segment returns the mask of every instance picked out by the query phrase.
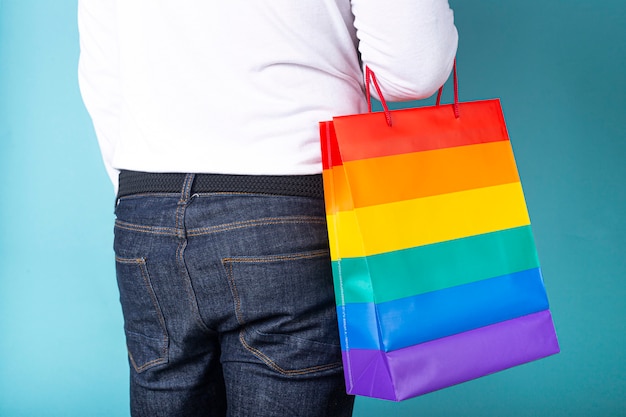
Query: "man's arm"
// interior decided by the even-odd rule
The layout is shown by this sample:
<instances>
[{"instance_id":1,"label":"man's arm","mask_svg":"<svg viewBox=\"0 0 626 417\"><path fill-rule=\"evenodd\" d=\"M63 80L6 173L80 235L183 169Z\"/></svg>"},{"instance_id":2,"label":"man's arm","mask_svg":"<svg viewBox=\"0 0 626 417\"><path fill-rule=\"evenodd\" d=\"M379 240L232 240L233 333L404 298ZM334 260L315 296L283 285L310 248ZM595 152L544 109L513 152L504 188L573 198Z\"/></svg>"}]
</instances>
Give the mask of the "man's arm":
<instances>
[{"instance_id":1,"label":"man's arm","mask_svg":"<svg viewBox=\"0 0 626 417\"><path fill-rule=\"evenodd\" d=\"M114 184L117 184L118 173L111 165L119 134L119 111L121 103L121 97L119 77L119 55L117 39L116 0L78 0L78 23L80 38L80 54L78 75L80 88L84 103L92 118L95 130L100 146L107 171Z\"/></svg>"},{"instance_id":2,"label":"man's arm","mask_svg":"<svg viewBox=\"0 0 626 417\"><path fill-rule=\"evenodd\" d=\"M375 73L386 99L392 101L420 99L430 96L442 85L450 74L457 48L458 37L452 13L447 0L352 0L352 7L363 66L368 65Z\"/></svg>"}]
</instances>

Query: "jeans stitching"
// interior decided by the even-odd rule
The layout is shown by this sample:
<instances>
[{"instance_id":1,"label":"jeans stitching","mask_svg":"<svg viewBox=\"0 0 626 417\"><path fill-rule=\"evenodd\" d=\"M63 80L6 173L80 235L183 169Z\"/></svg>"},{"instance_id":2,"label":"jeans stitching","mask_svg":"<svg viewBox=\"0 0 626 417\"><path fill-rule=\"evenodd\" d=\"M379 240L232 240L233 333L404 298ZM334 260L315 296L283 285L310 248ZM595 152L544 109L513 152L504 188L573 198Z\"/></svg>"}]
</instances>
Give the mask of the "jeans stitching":
<instances>
[{"instance_id":1,"label":"jeans stitching","mask_svg":"<svg viewBox=\"0 0 626 417\"><path fill-rule=\"evenodd\" d=\"M271 368L284 375L295 376L337 368L342 365L342 361L295 370L287 370L281 367L274 361L262 352L247 343L245 339L246 331L246 323L243 317L241 309L241 302L234 277L233 268L233 264L238 263L269 263L284 260L311 259L329 254L327 250L318 250L300 254L241 258L228 257L221 260L227 272L228 281L231 285L231 292L233 296L235 307L235 314L238 322L243 327L239 334L239 340L243 347Z\"/></svg>"},{"instance_id":2,"label":"jeans stitching","mask_svg":"<svg viewBox=\"0 0 626 417\"><path fill-rule=\"evenodd\" d=\"M201 316L198 301L188 269L185 260L184 253L187 246L187 234L185 217L187 209L192 200L191 189L196 174L187 174L185 178L183 186L177 206L175 222L176 230L176 234L179 238L179 242L176 251L176 257L179 270L186 285L184 285L190 307L193 312L194 320L204 332L211 332Z\"/></svg>"},{"instance_id":3,"label":"jeans stitching","mask_svg":"<svg viewBox=\"0 0 626 417\"><path fill-rule=\"evenodd\" d=\"M186 247L186 240L181 240L177 248L176 255L177 261L179 264L179 269L185 283L184 287L188 297L191 308L194 313L194 319L203 330L210 333L211 331L201 316L195 291L193 287L192 281L189 275L184 258L184 251Z\"/></svg>"},{"instance_id":4,"label":"jeans stitching","mask_svg":"<svg viewBox=\"0 0 626 417\"><path fill-rule=\"evenodd\" d=\"M281 367L267 356L257 349L249 345L245 340L246 329L245 328L240 331L239 339L243 346L270 367L280 373L286 375L302 375L314 372L317 372L336 368L341 366L342 362L334 362L329 364L316 366L295 370L287 370Z\"/></svg>"},{"instance_id":5,"label":"jeans stitching","mask_svg":"<svg viewBox=\"0 0 626 417\"><path fill-rule=\"evenodd\" d=\"M268 225L285 224L300 224L304 223L317 224L325 224L325 219L320 217L306 216L294 216L292 217L274 217L251 220L224 224L216 226L207 227L192 229L188 231L188 236L197 236L217 233L226 231L230 231L244 228Z\"/></svg>"},{"instance_id":6,"label":"jeans stitching","mask_svg":"<svg viewBox=\"0 0 626 417\"><path fill-rule=\"evenodd\" d=\"M148 362L140 366L137 365L132 354L128 348L127 351L131 362L135 370L139 373L140 373L151 367L151 366L163 364L167 362L167 359L162 357L163 358L158 358Z\"/></svg>"},{"instance_id":7,"label":"jeans stitching","mask_svg":"<svg viewBox=\"0 0 626 417\"><path fill-rule=\"evenodd\" d=\"M245 325L241 311L241 301L238 293L237 286L234 279L233 268L233 263L228 263L228 267L226 264L228 262L228 258L221 260L227 272L228 281L229 281L232 294L235 306L235 313L237 320L240 325Z\"/></svg>"},{"instance_id":8,"label":"jeans stitching","mask_svg":"<svg viewBox=\"0 0 626 417\"><path fill-rule=\"evenodd\" d=\"M268 263L285 260L291 260L310 259L320 257L328 254L330 252L326 249L319 250L311 251L305 253L286 255L270 255L258 257L231 257L223 258L222 261L223 263L228 262L231 266L231 273L232 271L232 264L237 263Z\"/></svg>"},{"instance_id":9,"label":"jeans stitching","mask_svg":"<svg viewBox=\"0 0 626 417\"><path fill-rule=\"evenodd\" d=\"M174 236L178 235L177 229L169 227L155 226L149 226L129 223L119 220L115 220L115 226L121 229L144 233L148 233L152 234Z\"/></svg>"},{"instance_id":10,"label":"jeans stitching","mask_svg":"<svg viewBox=\"0 0 626 417\"><path fill-rule=\"evenodd\" d=\"M165 321L157 299L151 286L150 279L147 272L146 265L146 260L143 258L137 258L129 259L116 256L115 260L120 263L125 264L136 264L139 268L143 281L156 313L163 333L161 353L162 357L148 362L140 366L136 363L132 353L127 347L129 357L133 366L138 373L142 372L152 366L158 364L166 363L167 359L169 339L168 333ZM131 333L136 334L138 333L128 331Z\"/></svg>"},{"instance_id":11,"label":"jeans stitching","mask_svg":"<svg viewBox=\"0 0 626 417\"><path fill-rule=\"evenodd\" d=\"M190 193L193 182L194 182L195 174L186 174L182 188L177 205L175 216L175 225L177 237L186 238L185 219L185 215L186 209L190 203L191 193Z\"/></svg>"}]
</instances>

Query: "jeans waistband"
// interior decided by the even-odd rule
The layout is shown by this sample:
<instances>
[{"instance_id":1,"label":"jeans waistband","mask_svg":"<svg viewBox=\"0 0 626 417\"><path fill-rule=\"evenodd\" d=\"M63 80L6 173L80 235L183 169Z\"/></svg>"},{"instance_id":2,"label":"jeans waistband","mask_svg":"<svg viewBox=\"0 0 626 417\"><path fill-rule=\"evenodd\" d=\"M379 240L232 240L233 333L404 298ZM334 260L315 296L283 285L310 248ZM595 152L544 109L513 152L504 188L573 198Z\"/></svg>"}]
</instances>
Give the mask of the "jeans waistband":
<instances>
[{"instance_id":1,"label":"jeans waistband","mask_svg":"<svg viewBox=\"0 0 626 417\"><path fill-rule=\"evenodd\" d=\"M323 186L321 174L309 175L238 175L216 174L196 174L191 189L191 193L212 193L219 192L248 193L323 198ZM183 188L187 173L153 173L123 170L119 174L119 185L117 198L135 194L150 193L180 193Z\"/></svg>"}]
</instances>

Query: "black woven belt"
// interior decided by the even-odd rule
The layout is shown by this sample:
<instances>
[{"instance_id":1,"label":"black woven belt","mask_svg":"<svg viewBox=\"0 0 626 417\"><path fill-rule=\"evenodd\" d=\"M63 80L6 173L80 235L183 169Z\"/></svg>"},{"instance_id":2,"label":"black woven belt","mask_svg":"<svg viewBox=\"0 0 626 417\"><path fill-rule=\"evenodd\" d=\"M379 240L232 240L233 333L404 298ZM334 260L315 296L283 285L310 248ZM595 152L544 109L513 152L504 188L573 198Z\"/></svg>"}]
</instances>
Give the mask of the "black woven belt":
<instances>
[{"instance_id":1,"label":"black woven belt","mask_svg":"<svg viewBox=\"0 0 626 417\"><path fill-rule=\"evenodd\" d=\"M323 198L322 174L312 175L287 175L283 176L206 174L196 174L192 186L191 193L210 193L221 192L248 193ZM186 174L182 173L152 173L122 170L119 176L118 198L134 194L151 193L178 193L182 192Z\"/></svg>"}]
</instances>

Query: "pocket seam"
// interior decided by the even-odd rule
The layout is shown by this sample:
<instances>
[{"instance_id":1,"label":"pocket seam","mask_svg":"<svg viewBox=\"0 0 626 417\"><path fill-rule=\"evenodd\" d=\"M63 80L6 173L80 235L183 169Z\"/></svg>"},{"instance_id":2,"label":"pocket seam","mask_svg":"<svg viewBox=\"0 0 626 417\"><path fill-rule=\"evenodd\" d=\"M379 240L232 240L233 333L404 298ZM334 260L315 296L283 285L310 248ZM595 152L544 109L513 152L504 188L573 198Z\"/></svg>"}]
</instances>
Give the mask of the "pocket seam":
<instances>
[{"instance_id":1,"label":"pocket seam","mask_svg":"<svg viewBox=\"0 0 626 417\"><path fill-rule=\"evenodd\" d=\"M286 216L282 217L271 217L235 222L215 226L192 229L188 231L188 236L198 236L231 231L246 228L272 225L283 224L316 224L320 225L326 223L326 219L322 217L310 216Z\"/></svg>"},{"instance_id":2,"label":"pocket seam","mask_svg":"<svg viewBox=\"0 0 626 417\"><path fill-rule=\"evenodd\" d=\"M333 362L328 364L315 366L301 369L289 370L284 369L262 352L247 343L245 339L246 330L245 328L240 331L239 339L244 348L251 352L255 356L258 358L268 366L281 374L292 376L303 375L315 372L319 372L331 369L334 369L341 366L343 362Z\"/></svg>"},{"instance_id":3,"label":"pocket seam","mask_svg":"<svg viewBox=\"0 0 626 417\"><path fill-rule=\"evenodd\" d=\"M279 373L284 375L291 376L303 375L337 368L342 366L342 361L332 362L327 364L314 366L300 369L289 370L281 367L276 362L259 350L250 345L245 339L246 333L253 330L248 330L241 309L241 302L234 276L233 265L239 263L266 263L295 260L320 258L329 254L329 250L323 249L292 254L275 255L271 255L251 257L232 257L222 258L222 264L226 271L227 278L229 282L235 305L235 313L237 320L242 327L242 329L239 334L239 339L242 346L269 367Z\"/></svg>"},{"instance_id":4,"label":"pocket seam","mask_svg":"<svg viewBox=\"0 0 626 417\"><path fill-rule=\"evenodd\" d=\"M311 251L293 254L275 255L271 255L256 257L230 257L222 258L221 262L226 271L227 279L228 279L235 304L235 309L236 317L240 325L245 325L246 323L241 314L241 300L239 295L234 277L233 269L233 265L237 263L269 263L289 260L310 259L321 257L329 254L329 250L323 249L321 250Z\"/></svg>"},{"instance_id":5,"label":"pocket seam","mask_svg":"<svg viewBox=\"0 0 626 417\"><path fill-rule=\"evenodd\" d=\"M127 344L127 350L129 358L134 369L139 373L143 372L151 367L168 362L168 355L169 337L164 317L154 290L147 270L146 259L142 257L136 258L123 258L115 255L115 261L121 264L131 265L135 265L139 268L143 281L144 287L149 296L158 319L160 328L163 333L163 338L155 338L144 335L140 333L131 331L125 328L125 332L127 336L131 335L135 338L139 337L154 340L159 340L161 345L160 350L161 357L156 358L139 366L136 361L130 349Z\"/></svg>"}]
</instances>

